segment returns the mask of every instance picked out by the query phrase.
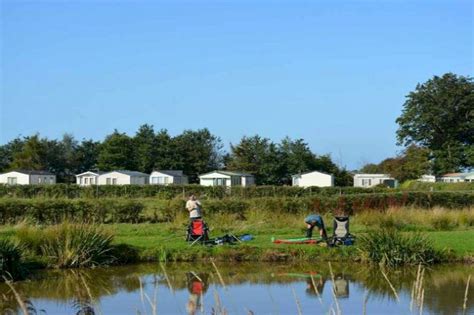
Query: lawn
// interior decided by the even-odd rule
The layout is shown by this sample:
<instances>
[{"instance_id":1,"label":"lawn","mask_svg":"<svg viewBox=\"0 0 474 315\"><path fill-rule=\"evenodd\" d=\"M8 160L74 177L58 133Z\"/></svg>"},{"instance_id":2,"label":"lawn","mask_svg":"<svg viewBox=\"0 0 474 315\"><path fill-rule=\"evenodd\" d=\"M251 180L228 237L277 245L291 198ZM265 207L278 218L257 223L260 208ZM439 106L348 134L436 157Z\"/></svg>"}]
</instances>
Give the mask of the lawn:
<instances>
[{"instance_id":1,"label":"lawn","mask_svg":"<svg viewBox=\"0 0 474 315\"><path fill-rule=\"evenodd\" d=\"M236 215L220 213L205 217L211 230L210 238L222 236L229 233L239 235L248 233L254 236L254 240L233 246L218 246L210 247L198 245L191 247L184 240L188 220L185 214L180 214L170 223L108 224L103 226L114 235L114 243L134 247L140 260L150 261L163 260L183 260L188 261L213 258L224 260L337 260L359 259L359 253L356 246L333 248L311 245L278 245L271 242L271 238L287 238L304 237L305 228L302 214L272 213L261 211L247 211L244 220ZM450 250L458 260L474 257L474 209L449 210L441 209L426 210L405 208L407 209L395 209L384 212L365 212L352 216L350 230L356 237L361 236L371 229L383 229L394 228L405 233L423 233L432 241L435 248ZM0 237L14 237L16 228L12 226L0 226ZM330 223L332 218L329 213L324 215L325 222ZM332 225L328 224L328 236L332 234Z\"/></svg>"},{"instance_id":2,"label":"lawn","mask_svg":"<svg viewBox=\"0 0 474 315\"><path fill-rule=\"evenodd\" d=\"M118 243L123 243L134 246L146 251L152 252L158 249L165 249L169 251L195 251L195 249L190 247L184 240L184 229L178 229L165 224L139 224L135 225L125 224L118 224L110 227L116 235L115 240ZM279 238L303 237L304 234L302 229L286 228L281 229L273 228L266 228L259 231L249 231L256 239L244 244L244 247L248 247L258 251L269 251L273 250L283 252L294 250L303 251L309 250L311 256L313 252L315 245L278 245L271 242L272 237ZM455 255L459 258L470 256L474 256L474 228L469 229L449 231L425 231L419 232L427 235L437 249L448 249L453 251ZM226 234L226 230L218 229L211 231L211 237L221 236ZM356 236L364 234L365 227L355 225L354 229ZM319 248L315 251L320 255L328 256L327 254L320 251L329 251L325 248ZM337 257L342 253L332 251L331 253ZM238 234L246 233L246 231L238 231Z\"/></svg>"}]
</instances>

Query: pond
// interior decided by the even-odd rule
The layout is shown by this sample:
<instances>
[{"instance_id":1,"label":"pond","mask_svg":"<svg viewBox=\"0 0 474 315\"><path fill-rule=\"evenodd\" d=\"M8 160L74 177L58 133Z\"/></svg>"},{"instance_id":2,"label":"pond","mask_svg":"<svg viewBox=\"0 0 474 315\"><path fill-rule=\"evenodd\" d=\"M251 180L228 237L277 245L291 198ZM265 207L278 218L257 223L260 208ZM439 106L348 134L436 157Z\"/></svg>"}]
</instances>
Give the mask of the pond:
<instances>
[{"instance_id":1,"label":"pond","mask_svg":"<svg viewBox=\"0 0 474 315\"><path fill-rule=\"evenodd\" d=\"M26 307L40 314L250 314L449 314L474 314L474 278L470 283L466 303L465 296L468 277L474 273L474 267L469 265L442 265L423 269L411 268L384 271L358 264L268 264L227 263L219 262L215 264L201 262L192 264L176 263L163 265L157 264L145 264L87 270L56 270L39 272L33 279L14 283L14 288L26 303ZM0 284L0 309L2 313L14 314L22 312L11 289L5 284Z\"/></svg>"}]
</instances>

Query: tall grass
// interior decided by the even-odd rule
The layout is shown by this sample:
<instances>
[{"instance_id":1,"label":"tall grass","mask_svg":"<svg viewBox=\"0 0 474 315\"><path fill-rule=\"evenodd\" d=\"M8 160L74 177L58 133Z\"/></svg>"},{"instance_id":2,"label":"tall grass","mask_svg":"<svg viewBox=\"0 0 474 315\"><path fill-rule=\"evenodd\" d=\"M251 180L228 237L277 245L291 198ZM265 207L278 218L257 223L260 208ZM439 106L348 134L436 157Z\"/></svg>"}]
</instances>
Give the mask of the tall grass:
<instances>
[{"instance_id":1,"label":"tall grass","mask_svg":"<svg viewBox=\"0 0 474 315\"><path fill-rule=\"evenodd\" d=\"M392 207L385 211L365 211L355 215L353 219L354 223L368 227L391 228L396 228L400 230L410 231L415 230L450 230L462 228L470 228L474 227L474 208L468 208L452 210L444 208L436 207L432 209L425 209L406 207Z\"/></svg>"},{"instance_id":2,"label":"tall grass","mask_svg":"<svg viewBox=\"0 0 474 315\"><path fill-rule=\"evenodd\" d=\"M8 239L0 239L0 283L5 279L17 280L23 277L25 273L25 269L23 265L23 256L21 248L10 240Z\"/></svg>"},{"instance_id":3,"label":"tall grass","mask_svg":"<svg viewBox=\"0 0 474 315\"><path fill-rule=\"evenodd\" d=\"M445 259L445 253L434 248L430 240L423 235L418 233L414 234L404 234L394 229L377 229L369 232L365 235L359 236L359 248L363 259L371 262L376 263L390 267L395 267L405 265L418 265L420 264L427 265L439 262Z\"/></svg>"},{"instance_id":4,"label":"tall grass","mask_svg":"<svg viewBox=\"0 0 474 315\"><path fill-rule=\"evenodd\" d=\"M62 223L62 224L41 229L36 227L29 227L25 226L18 229L16 236L20 243L35 254L44 256L49 267L59 268L67 268L88 267L100 265L107 265L114 262L115 258L112 254L113 249L112 242L112 235L99 226L93 225Z\"/></svg>"}]
</instances>

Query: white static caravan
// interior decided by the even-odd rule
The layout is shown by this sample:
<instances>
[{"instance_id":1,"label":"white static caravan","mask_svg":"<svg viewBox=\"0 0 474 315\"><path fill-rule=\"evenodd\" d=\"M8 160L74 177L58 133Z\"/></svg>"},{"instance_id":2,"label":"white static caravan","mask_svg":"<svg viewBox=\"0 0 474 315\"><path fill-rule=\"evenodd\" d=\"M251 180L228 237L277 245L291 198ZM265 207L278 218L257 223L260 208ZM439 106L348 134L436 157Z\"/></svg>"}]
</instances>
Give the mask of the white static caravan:
<instances>
[{"instance_id":1,"label":"white static caravan","mask_svg":"<svg viewBox=\"0 0 474 315\"><path fill-rule=\"evenodd\" d=\"M188 177L182 173L184 172L180 170L154 170L150 175L149 183L153 185L166 185L173 184L177 185L184 184L188 184Z\"/></svg>"},{"instance_id":2,"label":"white static caravan","mask_svg":"<svg viewBox=\"0 0 474 315\"><path fill-rule=\"evenodd\" d=\"M474 172L469 172L471 173L466 173L466 175L464 177L465 182L474 182Z\"/></svg>"},{"instance_id":3,"label":"white static caravan","mask_svg":"<svg viewBox=\"0 0 474 315\"><path fill-rule=\"evenodd\" d=\"M436 182L436 177L433 175L423 175L416 181L423 182L432 182L432 183Z\"/></svg>"},{"instance_id":4,"label":"white static caravan","mask_svg":"<svg viewBox=\"0 0 474 315\"><path fill-rule=\"evenodd\" d=\"M305 187L317 186L318 187L334 187L334 177L333 175L317 171L312 171L300 174L292 175L292 186Z\"/></svg>"},{"instance_id":5,"label":"white static caravan","mask_svg":"<svg viewBox=\"0 0 474 315\"><path fill-rule=\"evenodd\" d=\"M380 184L384 184L390 187L395 188L398 186L398 181L387 174L355 174L354 177L354 187L363 187L367 188L375 186Z\"/></svg>"},{"instance_id":6,"label":"white static caravan","mask_svg":"<svg viewBox=\"0 0 474 315\"><path fill-rule=\"evenodd\" d=\"M122 170L116 170L99 175L98 180L98 185L143 185L148 184L149 180L149 175L147 174L136 171Z\"/></svg>"},{"instance_id":7,"label":"white static caravan","mask_svg":"<svg viewBox=\"0 0 474 315\"><path fill-rule=\"evenodd\" d=\"M12 171L0 174L0 184L19 185L27 185L50 184L56 184L56 175L53 174L47 171L25 170L14 170Z\"/></svg>"},{"instance_id":8,"label":"white static caravan","mask_svg":"<svg viewBox=\"0 0 474 315\"><path fill-rule=\"evenodd\" d=\"M451 173L445 174L438 179L442 182L452 183L461 182L474 182L474 172L469 172L471 173Z\"/></svg>"},{"instance_id":9,"label":"white static caravan","mask_svg":"<svg viewBox=\"0 0 474 315\"><path fill-rule=\"evenodd\" d=\"M102 172L88 171L83 173L76 175L76 184L81 186L85 186L96 185L98 182L98 178L101 174L105 174Z\"/></svg>"},{"instance_id":10,"label":"white static caravan","mask_svg":"<svg viewBox=\"0 0 474 315\"><path fill-rule=\"evenodd\" d=\"M224 186L228 187L235 186L251 186L255 185L255 180L253 175L241 172L231 171L215 171L205 174L199 175L200 185L205 186Z\"/></svg>"}]
</instances>

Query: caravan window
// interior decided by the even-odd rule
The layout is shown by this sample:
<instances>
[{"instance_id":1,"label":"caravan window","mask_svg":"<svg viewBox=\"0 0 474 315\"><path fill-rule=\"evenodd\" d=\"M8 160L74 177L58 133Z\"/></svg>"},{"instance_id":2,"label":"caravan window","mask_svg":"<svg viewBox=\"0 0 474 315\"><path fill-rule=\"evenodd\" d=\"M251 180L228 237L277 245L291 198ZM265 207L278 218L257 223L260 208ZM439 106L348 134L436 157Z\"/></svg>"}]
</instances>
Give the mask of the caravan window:
<instances>
[{"instance_id":1,"label":"caravan window","mask_svg":"<svg viewBox=\"0 0 474 315\"><path fill-rule=\"evenodd\" d=\"M214 185L217 186L225 186L226 184L226 179L221 178L218 178L214 179Z\"/></svg>"}]
</instances>

